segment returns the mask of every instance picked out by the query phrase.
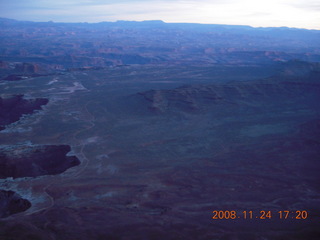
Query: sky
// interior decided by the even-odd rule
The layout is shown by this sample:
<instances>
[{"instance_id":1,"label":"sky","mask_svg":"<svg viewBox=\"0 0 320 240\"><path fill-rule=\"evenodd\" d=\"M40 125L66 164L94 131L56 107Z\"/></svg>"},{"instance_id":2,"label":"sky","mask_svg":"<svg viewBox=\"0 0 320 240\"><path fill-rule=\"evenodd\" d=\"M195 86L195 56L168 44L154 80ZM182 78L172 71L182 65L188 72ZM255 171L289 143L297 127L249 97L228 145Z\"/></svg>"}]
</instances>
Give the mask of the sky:
<instances>
[{"instance_id":1,"label":"sky","mask_svg":"<svg viewBox=\"0 0 320 240\"><path fill-rule=\"evenodd\" d=\"M255 27L290 27L312 29L316 29L320 30L320 0L0 0L0 17L16 19L17 20L67 22L95 22L125 20L135 21L152 20L161 20L168 22L207 23L218 24L249 25Z\"/></svg>"}]
</instances>

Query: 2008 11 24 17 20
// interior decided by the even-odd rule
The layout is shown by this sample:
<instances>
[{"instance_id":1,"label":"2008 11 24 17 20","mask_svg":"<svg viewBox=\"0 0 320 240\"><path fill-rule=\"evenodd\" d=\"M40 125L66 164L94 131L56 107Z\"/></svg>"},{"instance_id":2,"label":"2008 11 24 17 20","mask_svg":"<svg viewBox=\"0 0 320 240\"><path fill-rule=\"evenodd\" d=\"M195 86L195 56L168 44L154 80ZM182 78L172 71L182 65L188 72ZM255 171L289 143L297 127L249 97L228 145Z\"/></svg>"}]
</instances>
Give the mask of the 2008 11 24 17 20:
<instances>
[{"instance_id":1,"label":"2008 11 24 17 20","mask_svg":"<svg viewBox=\"0 0 320 240\"><path fill-rule=\"evenodd\" d=\"M292 219L303 220L308 218L308 211L304 210L297 210L291 211L287 210L275 211L267 210L269 211L262 210L258 212L256 211L246 211L224 210L226 211L220 210L215 210L211 213L213 213L212 219L218 220L221 219L262 219L260 220L276 218L281 219Z\"/></svg>"}]
</instances>

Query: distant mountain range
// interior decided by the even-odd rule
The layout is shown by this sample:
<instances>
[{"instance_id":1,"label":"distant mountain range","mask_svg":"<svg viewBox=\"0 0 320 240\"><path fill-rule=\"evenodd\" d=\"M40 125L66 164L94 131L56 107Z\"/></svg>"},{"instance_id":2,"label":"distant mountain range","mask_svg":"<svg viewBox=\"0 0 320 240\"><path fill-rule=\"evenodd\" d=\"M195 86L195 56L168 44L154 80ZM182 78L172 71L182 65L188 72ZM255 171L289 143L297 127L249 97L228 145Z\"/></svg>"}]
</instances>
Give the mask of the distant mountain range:
<instances>
[{"instance_id":1,"label":"distant mountain range","mask_svg":"<svg viewBox=\"0 0 320 240\"><path fill-rule=\"evenodd\" d=\"M19 21L4 18L0 18L1 31L0 36L0 78L10 77L10 73L23 74L45 73L58 71L86 69L131 64L175 64L209 65L214 64L241 65L271 64L278 62L296 59L315 62L320 61L320 31L280 27L282 28L255 28L247 26L183 23L166 23L162 21L144 21L140 22L130 21L105 22L97 23L63 23Z\"/></svg>"}]
</instances>

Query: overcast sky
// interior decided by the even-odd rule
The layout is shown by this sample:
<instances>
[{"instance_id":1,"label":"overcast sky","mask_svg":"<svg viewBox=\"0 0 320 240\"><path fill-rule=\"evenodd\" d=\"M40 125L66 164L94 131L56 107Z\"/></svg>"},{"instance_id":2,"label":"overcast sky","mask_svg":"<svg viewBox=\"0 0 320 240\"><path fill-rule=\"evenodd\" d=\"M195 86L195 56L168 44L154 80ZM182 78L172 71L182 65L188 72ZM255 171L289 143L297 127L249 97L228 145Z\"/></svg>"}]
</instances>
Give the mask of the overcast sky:
<instances>
[{"instance_id":1,"label":"overcast sky","mask_svg":"<svg viewBox=\"0 0 320 240\"><path fill-rule=\"evenodd\" d=\"M44 21L67 22L95 22L125 20L134 20L138 21L147 20L162 20L166 22L184 22L247 25L256 27L281 26L314 29L320 29L320 0L0 0L0 17L11 18L19 20Z\"/></svg>"}]
</instances>

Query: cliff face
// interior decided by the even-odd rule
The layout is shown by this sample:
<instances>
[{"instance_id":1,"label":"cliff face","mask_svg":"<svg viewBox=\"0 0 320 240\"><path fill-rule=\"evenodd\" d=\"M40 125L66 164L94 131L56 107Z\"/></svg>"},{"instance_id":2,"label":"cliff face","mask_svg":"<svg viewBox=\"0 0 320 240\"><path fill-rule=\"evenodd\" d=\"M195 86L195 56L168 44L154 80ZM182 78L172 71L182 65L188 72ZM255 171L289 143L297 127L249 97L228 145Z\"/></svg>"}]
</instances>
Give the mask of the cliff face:
<instances>
[{"instance_id":1,"label":"cliff face","mask_svg":"<svg viewBox=\"0 0 320 240\"><path fill-rule=\"evenodd\" d=\"M13 214L25 211L31 207L31 203L28 200L24 199L13 191L8 191L0 190L0 218L4 218L9 216Z\"/></svg>"},{"instance_id":2,"label":"cliff face","mask_svg":"<svg viewBox=\"0 0 320 240\"><path fill-rule=\"evenodd\" d=\"M64 69L65 68L61 65L52 63L53 64L31 62L33 60L31 59L30 58L30 62L24 62L17 61L13 62L7 61L0 61L0 82L1 80L10 81L16 81L26 79L33 77L45 76L53 74L58 71L60 71ZM25 57L26 60L29 57Z\"/></svg>"},{"instance_id":3,"label":"cliff face","mask_svg":"<svg viewBox=\"0 0 320 240\"><path fill-rule=\"evenodd\" d=\"M4 130L5 126L14 122L18 121L23 114L31 114L36 110L40 110L42 106L47 104L48 103L48 99L43 98L29 99L25 99L24 100L23 95L18 95L7 98L2 98L0 97L0 130Z\"/></svg>"},{"instance_id":4,"label":"cliff face","mask_svg":"<svg viewBox=\"0 0 320 240\"><path fill-rule=\"evenodd\" d=\"M80 162L77 157L73 156L66 156L67 153L71 151L70 146L66 145L45 145L25 146L0 146L0 178L6 178L11 177L15 178L28 177L35 177L45 175L53 175L61 173L72 167L76 166L80 164Z\"/></svg>"},{"instance_id":5,"label":"cliff face","mask_svg":"<svg viewBox=\"0 0 320 240\"><path fill-rule=\"evenodd\" d=\"M40 71L39 66L39 65L32 63L20 63L22 64L17 64L15 67L15 71L23 73L38 73Z\"/></svg>"}]
</instances>

